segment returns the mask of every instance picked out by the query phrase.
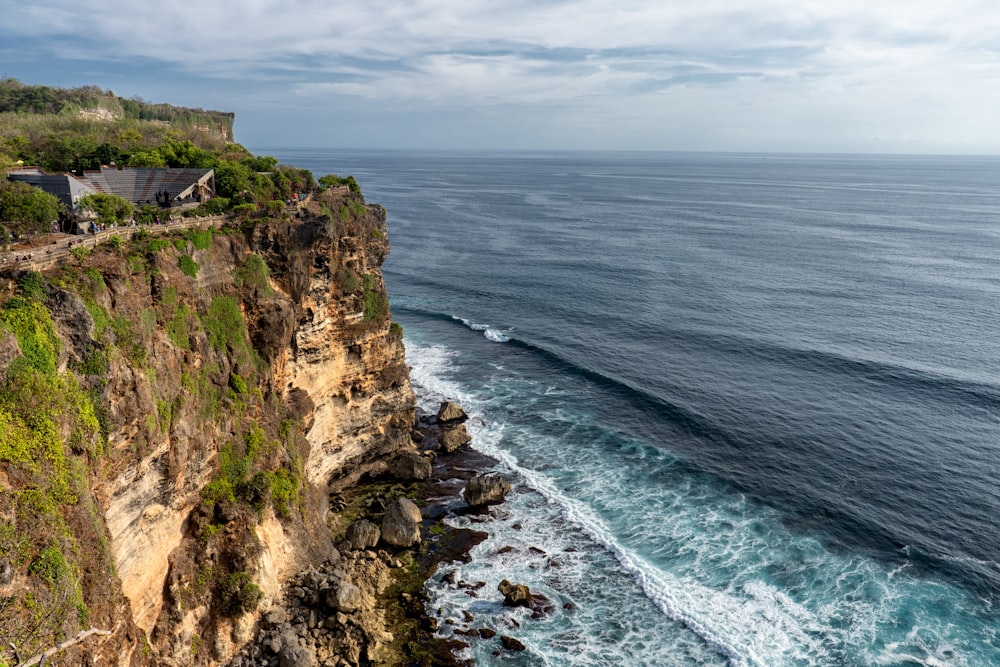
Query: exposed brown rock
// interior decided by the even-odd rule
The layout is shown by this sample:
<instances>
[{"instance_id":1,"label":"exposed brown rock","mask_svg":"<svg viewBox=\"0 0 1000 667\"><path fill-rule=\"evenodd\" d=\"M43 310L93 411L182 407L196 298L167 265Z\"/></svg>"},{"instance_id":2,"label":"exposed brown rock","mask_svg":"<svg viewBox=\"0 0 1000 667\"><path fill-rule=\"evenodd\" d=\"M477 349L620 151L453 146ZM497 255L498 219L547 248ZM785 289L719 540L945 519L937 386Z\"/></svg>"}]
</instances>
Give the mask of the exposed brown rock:
<instances>
[{"instance_id":1,"label":"exposed brown rock","mask_svg":"<svg viewBox=\"0 0 1000 667\"><path fill-rule=\"evenodd\" d=\"M367 520L362 519L352 523L347 529L345 536L345 541L349 550L361 550L373 548L377 545L381 536L381 531L379 527Z\"/></svg>"},{"instance_id":2,"label":"exposed brown rock","mask_svg":"<svg viewBox=\"0 0 1000 667\"><path fill-rule=\"evenodd\" d=\"M462 496L470 506L477 507L502 503L512 487L499 473L488 473L469 480Z\"/></svg>"},{"instance_id":3,"label":"exposed brown rock","mask_svg":"<svg viewBox=\"0 0 1000 667\"><path fill-rule=\"evenodd\" d=\"M392 546L403 547L409 547L420 541L420 528L421 514L419 508L411 501L404 497L398 497L390 501L385 511L381 529L383 542Z\"/></svg>"},{"instance_id":4,"label":"exposed brown rock","mask_svg":"<svg viewBox=\"0 0 1000 667\"><path fill-rule=\"evenodd\" d=\"M432 471L432 463L430 459L415 451L402 451L388 462L388 473L394 478L405 481L420 481L429 479Z\"/></svg>"},{"instance_id":5,"label":"exposed brown rock","mask_svg":"<svg viewBox=\"0 0 1000 667\"><path fill-rule=\"evenodd\" d=\"M505 635L501 635L501 642L504 648L510 651L523 651L526 649L525 645L518 640L512 637Z\"/></svg>"},{"instance_id":6,"label":"exposed brown rock","mask_svg":"<svg viewBox=\"0 0 1000 667\"><path fill-rule=\"evenodd\" d=\"M499 592L504 595L504 604L511 607L518 606L523 606L527 607L531 598L531 594L528 586L521 584L513 584L508 579L503 579L498 586Z\"/></svg>"},{"instance_id":7,"label":"exposed brown rock","mask_svg":"<svg viewBox=\"0 0 1000 667\"><path fill-rule=\"evenodd\" d=\"M465 424L457 424L459 425L443 430L437 439L442 449L447 453L451 453L466 445L471 442L472 438L468 433Z\"/></svg>"},{"instance_id":8,"label":"exposed brown rock","mask_svg":"<svg viewBox=\"0 0 1000 667\"><path fill-rule=\"evenodd\" d=\"M442 402L437 414L437 421L442 424L447 424L467 420L467 415L464 410L459 404L449 401Z\"/></svg>"}]
</instances>

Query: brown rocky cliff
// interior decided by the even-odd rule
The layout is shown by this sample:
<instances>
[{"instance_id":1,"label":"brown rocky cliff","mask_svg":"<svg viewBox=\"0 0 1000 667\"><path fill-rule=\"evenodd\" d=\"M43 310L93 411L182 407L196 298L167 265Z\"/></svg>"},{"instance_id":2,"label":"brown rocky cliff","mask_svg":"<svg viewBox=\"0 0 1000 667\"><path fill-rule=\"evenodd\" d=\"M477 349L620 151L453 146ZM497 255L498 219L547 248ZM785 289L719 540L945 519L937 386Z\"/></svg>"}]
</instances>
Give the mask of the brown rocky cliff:
<instances>
[{"instance_id":1,"label":"brown rocky cliff","mask_svg":"<svg viewBox=\"0 0 1000 667\"><path fill-rule=\"evenodd\" d=\"M113 634L67 652L62 659L117 664L224 664L253 634L258 612L280 593L283 582L307 564L323 561L333 541L326 517L328 493L383 465L383 457L408 445L415 414L400 332L391 324L380 266L388 252L383 208L364 204L359 194L336 191L317 197L293 217L257 221L226 233L192 232L166 243L149 238L135 238L120 249L102 248L82 263L48 271L45 302L61 342L59 371L74 376L93 399L107 443L73 455L85 469L94 520L78 536L81 570L114 572L80 583L92 626L110 628ZM5 366L16 356L15 340L0 328L0 358ZM18 583L33 586L27 564L21 564ZM78 624L69 619L61 631L68 635Z\"/></svg>"}]
</instances>

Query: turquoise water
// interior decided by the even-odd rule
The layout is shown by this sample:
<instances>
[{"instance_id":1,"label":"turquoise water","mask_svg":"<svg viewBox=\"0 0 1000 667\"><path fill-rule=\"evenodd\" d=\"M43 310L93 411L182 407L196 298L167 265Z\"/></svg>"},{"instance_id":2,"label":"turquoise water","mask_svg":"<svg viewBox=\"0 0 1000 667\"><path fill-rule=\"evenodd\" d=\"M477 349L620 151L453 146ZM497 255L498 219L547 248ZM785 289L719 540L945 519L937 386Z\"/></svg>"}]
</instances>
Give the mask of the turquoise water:
<instances>
[{"instance_id":1,"label":"turquoise water","mask_svg":"<svg viewBox=\"0 0 1000 667\"><path fill-rule=\"evenodd\" d=\"M445 634L455 627L490 627L525 642L528 651L495 655L497 640L468 640L477 665L1000 665L996 607L1000 586L998 515L998 327L1000 320L998 159L563 153L487 155L287 151L279 158L315 171L357 175L369 199L387 206L392 253L385 267L394 318L404 325L412 377L428 412L444 397L460 400L472 415L473 446L497 459L516 489L480 528L491 532L470 563L447 565L428 589ZM503 577L527 584L555 602L553 614L539 620L503 606L496 585ZM476 598L444 577L454 570L454 581L485 582Z\"/></svg>"}]
</instances>

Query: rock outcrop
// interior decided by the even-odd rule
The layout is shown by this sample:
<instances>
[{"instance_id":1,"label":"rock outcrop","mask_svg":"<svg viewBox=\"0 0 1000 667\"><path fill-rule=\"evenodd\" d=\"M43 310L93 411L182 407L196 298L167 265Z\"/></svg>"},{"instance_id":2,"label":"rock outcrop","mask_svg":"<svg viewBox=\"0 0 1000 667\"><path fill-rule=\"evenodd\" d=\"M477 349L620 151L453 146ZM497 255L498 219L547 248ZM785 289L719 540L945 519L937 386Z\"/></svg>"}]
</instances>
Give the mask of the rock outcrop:
<instances>
[{"instance_id":1,"label":"rock outcrop","mask_svg":"<svg viewBox=\"0 0 1000 667\"><path fill-rule=\"evenodd\" d=\"M504 578L498 586L499 592L504 595L504 604L511 607L520 606L528 606L531 599L531 594L528 586L521 584L514 584Z\"/></svg>"},{"instance_id":2,"label":"rock outcrop","mask_svg":"<svg viewBox=\"0 0 1000 667\"><path fill-rule=\"evenodd\" d=\"M409 547L420 541L420 523L422 518L419 508L409 499L402 497L397 497L391 501L386 508L381 527L381 538L386 544L397 547Z\"/></svg>"},{"instance_id":3,"label":"rock outcrop","mask_svg":"<svg viewBox=\"0 0 1000 667\"><path fill-rule=\"evenodd\" d=\"M502 503L513 487L498 473L489 473L471 478L463 492L463 497L468 504L473 507L479 507Z\"/></svg>"},{"instance_id":4,"label":"rock outcrop","mask_svg":"<svg viewBox=\"0 0 1000 667\"><path fill-rule=\"evenodd\" d=\"M361 519L352 523L347 529L345 536L345 545L348 550L363 550L373 548L378 544L381 537L381 531L379 527L365 519Z\"/></svg>"},{"instance_id":5,"label":"rock outcrop","mask_svg":"<svg viewBox=\"0 0 1000 667\"><path fill-rule=\"evenodd\" d=\"M436 417L439 423L444 424L456 423L467 419L467 415L462 407L456 403L449 401L444 401L441 404Z\"/></svg>"},{"instance_id":6,"label":"rock outcrop","mask_svg":"<svg viewBox=\"0 0 1000 667\"><path fill-rule=\"evenodd\" d=\"M457 426L453 426L442 431L438 437L439 444L445 453L452 453L471 442L472 438L468 432L465 424L458 424Z\"/></svg>"},{"instance_id":7,"label":"rock outcrop","mask_svg":"<svg viewBox=\"0 0 1000 667\"><path fill-rule=\"evenodd\" d=\"M284 596L288 579L325 558L341 526L329 512L328 495L368 474L385 471L391 460L400 479L422 479L430 463L412 450L411 431L416 411L400 334L391 324L380 266L388 252L384 211L344 188L313 199L294 218L254 220L234 228L179 233L167 243L156 244L151 237L124 231L121 247L99 246L86 260L47 270L40 289L16 271L0 275L0 302L18 294L24 311L52 330L53 363L38 366L49 396L65 402L52 434L59 437L60 475L77 475L68 488L87 489L79 498L55 489L50 501L64 508L33 521L50 523L67 561L65 591L66 609L86 609L94 626L113 630L110 636L93 639L85 654L103 665L222 665L253 639L259 613ZM32 483L20 463L0 458L0 527L28 531L25 510L13 504L24 484ZM23 367L29 345L15 326L0 321L0 379ZM280 664L325 664L318 646L296 647L279 632L272 655ZM354 580L337 588L330 609L339 614L358 614L372 606L350 586L366 589ZM21 595L33 576L26 561L0 580L0 596ZM408 507L401 509L409 523L393 525L383 539L407 546L420 537ZM349 662L382 640L374 630L343 656ZM370 530L357 527L348 540L362 554L372 547ZM6 608L0 624L13 626L31 609L19 602ZM25 650L48 641L47 636L15 637L3 627L0 632ZM76 631L78 621L62 609L53 637ZM359 565L363 576L382 577ZM25 399L26 414L38 407ZM328 211L342 211L334 222Z\"/></svg>"},{"instance_id":8,"label":"rock outcrop","mask_svg":"<svg viewBox=\"0 0 1000 667\"><path fill-rule=\"evenodd\" d=\"M414 450L401 452L389 460L387 468L388 474L396 479L404 481L424 481L430 478L432 471L432 462L430 458Z\"/></svg>"}]
</instances>

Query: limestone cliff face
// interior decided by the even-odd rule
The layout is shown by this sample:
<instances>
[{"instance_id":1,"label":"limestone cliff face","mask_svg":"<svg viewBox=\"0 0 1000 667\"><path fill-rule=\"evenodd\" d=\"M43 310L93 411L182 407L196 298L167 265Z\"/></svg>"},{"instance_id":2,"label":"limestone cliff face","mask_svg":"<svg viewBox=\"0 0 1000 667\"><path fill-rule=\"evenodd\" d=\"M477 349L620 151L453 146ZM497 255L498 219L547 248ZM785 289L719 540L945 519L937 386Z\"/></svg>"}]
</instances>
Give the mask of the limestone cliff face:
<instances>
[{"instance_id":1,"label":"limestone cliff face","mask_svg":"<svg viewBox=\"0 0 1000 667\"><path fill-rule=\"evenodd\" d=\"M92 499L95 533L73 538L83 554L78 569L105 562L113 576L81 585L91 624L113 630L78 654L101 658L102 664L216 665L226 662L252 635L258 613L280 592L282 583L302 566L323 560L333 540L326 519L328 492L382 466L386 456L409 445L415 409L399 331L391 324L380 266L388 252L383 208L364 204L359 194L339 190L325 192L285 219L261 219L224 232L198 231L165 240L155 237L127 240L123 247L101 249L80 263L46 271L45 308L50 312L60 344L57 374L73 378L90 397L106 439L76 454ZM0 366L13 368L20 343L0 325ZM68 618L61 631L64 635L83 625ZM20 574L30 584L29 564L20 563ZM9 291L16 292L17 273L10 273ZM0 523L7 515L0 499Z\"/></svg>"}]
</instances>

